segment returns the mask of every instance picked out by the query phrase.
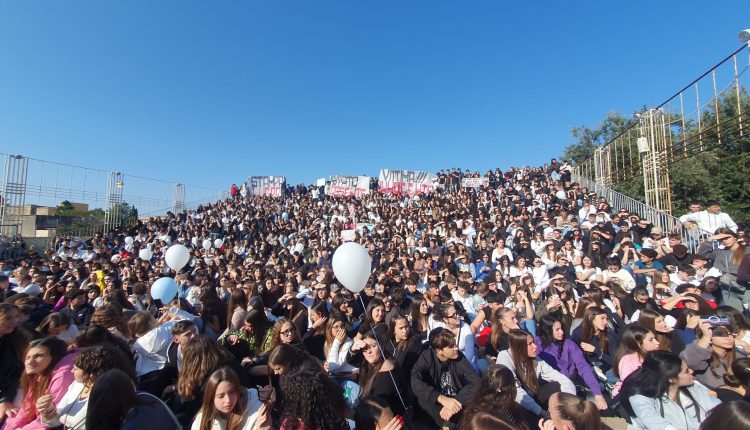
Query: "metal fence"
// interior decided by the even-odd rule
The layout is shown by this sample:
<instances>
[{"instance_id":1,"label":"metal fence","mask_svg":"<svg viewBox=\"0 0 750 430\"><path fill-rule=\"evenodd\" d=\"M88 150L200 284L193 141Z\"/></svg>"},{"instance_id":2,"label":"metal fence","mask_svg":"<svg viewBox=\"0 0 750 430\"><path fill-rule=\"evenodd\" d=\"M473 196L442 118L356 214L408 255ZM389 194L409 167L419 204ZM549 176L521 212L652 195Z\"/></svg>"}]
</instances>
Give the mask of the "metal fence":
<instances>
[{"instance_id":1,"label":"metal fence","mask_svg":"<svg viewBox=\"0 0 750 430\"><path fill-rule=\"evenodd\" d=\"M22 234L34 230L33 226L23 225L37 221L34 206L57 208L64 200L73 204L67 211L69 215L75 215L77 220L74 226L67 225L59 230L70 233L77 229L76 236L88 236L94 232L132 221L137 210L138 215L163 215L168 211L178 212L198 205L217 201L228 193L213 188L145 177L121 172L78 166L15 155L0 153L4 158L0 175L0 234Z\"/></svg>"}]
</instances>

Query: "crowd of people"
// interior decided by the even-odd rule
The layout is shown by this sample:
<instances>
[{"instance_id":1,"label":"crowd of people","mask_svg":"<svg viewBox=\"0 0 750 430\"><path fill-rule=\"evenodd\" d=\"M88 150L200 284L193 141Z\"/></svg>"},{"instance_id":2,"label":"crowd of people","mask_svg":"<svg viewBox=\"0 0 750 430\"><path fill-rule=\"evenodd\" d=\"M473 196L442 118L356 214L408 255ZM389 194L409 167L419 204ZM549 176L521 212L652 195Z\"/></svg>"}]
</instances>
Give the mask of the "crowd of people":
<instances>
[{"instance_id":1,"label":"crowd of people","mask_svg":"<svg viewBox=\"0 0 750 430\"><path fill-rule=\"evenodd\" d=\"M0 262L0 415L5 429L273 429L302 430L495 429L590 430L602 428L602 416L621 416L637 429L750 428L750 319L750 253L746 235L712 200L681 219L701 225L696 244L684 244L678 231L665 231L637 214L614 206L572 181L569 165L552 160L548 165L486 172L487 186L464 188L459 179L480 173L440 172L441 187L432 193L410 196L370 193L359 199L329 197L311 187L297 187L281 198L250 196L235 186L228 199L177 214L170 213L86 239L59 236L47 252L18 255ZM372 274L363 291L354 294L337 283L331 257L347 237L366 247L372 260ZM167 304L149 294L153 282L166 275L178 281L177 297ZM192 255L185 268L174 272L165 262L165 251L175 243L188 247Z\"/></svg>"}]
</instances>

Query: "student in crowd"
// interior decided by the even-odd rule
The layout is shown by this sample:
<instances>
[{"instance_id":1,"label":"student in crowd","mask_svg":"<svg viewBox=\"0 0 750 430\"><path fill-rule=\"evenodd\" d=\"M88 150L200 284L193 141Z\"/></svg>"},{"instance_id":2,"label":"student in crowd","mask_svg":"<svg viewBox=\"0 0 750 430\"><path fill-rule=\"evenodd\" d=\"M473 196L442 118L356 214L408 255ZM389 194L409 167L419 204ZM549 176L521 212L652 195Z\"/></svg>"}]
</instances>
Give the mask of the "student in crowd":
<instances>
[{"instance_id":1,"label":"student in crowd","mask_svg":"<svg viewBox=\"0 0 750 430\"><path fill-rule=\"evenodd\" d=\"M456 428L461 419L463 407L470 401L479 383L479 378L470 363L459 350L456 342L455 335L448 328L437 328L432 330L429 336L430 349L423 352L414 366L411 376L411 388L420 408L435 425L452 429Z\"/></svg>"},{"instance_id":2,"label":"student in crowd","mask_svg":"<svg viewBox=\"0 0 750 430\"><path fill-rule=\"evenodd\" d=\"M232 369L224 367L213 372L206 382L201 409L197 413L192 423L191 430L249 430L259 427L263 424L258 422L259 417L263 414L261 403L256 389L248 389L242 386L238 376Z\"/></svg>"},{"instance_id":3,"label":"student in crowd","mask_svg":"<svg viewBox=\"0 0 750 430\"><path fill-rule=\"evenodd\" d=\"M114 369L106 372L97 379L89 394L90 398L86 414L86 430L109 430L113 429L128 430L137 430L146 428L150 430L178 430L182 427L170 410L160 399L146 392L137 392L131 378L120 370Z\"/></svg>"},{"instance_id":4,"label":"student in crowd","mask_svg":"<svg viewBox=\"0 0 750 430\"><path fill-rule=\"evenodd\" d=\"M618 379L612 390L612 395L616 397L621 388L623 382L628 376L641 367L645 356L649 352L661 349L660 345L654 334L649 330L636 325L632 325L625 328L621 334L619 344L615 356L613 364L613 373Z\"/></svg>"},{"instance_id":5,"label":"student in crowd","mask_svg":"<svg viewBox=\"0 0 750 430\"><path fill-rule=\"evenodd\" d=\"M51 394L45 394L39 397L36 403L36 408L40 415L42 422L46 428L55 428L61 426L70 430L81 430L85 429L87 409L91 390L97 378L104 373L113 369L119 369L131 377L135 377L132 361L115 347L107 345L85 348L80 350L74 361L73 373L75 380L69 385L65 394L56 404Z\"/></svg>"},{"instance_id":6,"label":"student in crowd","mask_svg":"<svg viewBox=\"0 0 750 430\"><path fill-rule=\"evenodd\" d=\"M576 391L575 386L571 380L553 368L543 360L537 359L538 349L532 336L525 331L514 329L509 334L509 348L499 353L497 359L497 364L501 364L511 370L516 377L517 390L516 401L527 411L536 417L549 418L547 407L550 397L554 392L561 391L575 395Z\"/></svg>"},{"instance_id":7,"label":"student in crowd","mask_svg":"<svg viewBox=\"0 0 750 430\"><path fill-rule=\"evenodd\" d=\"M382 342L383 349L395 360L397 370L401 376L401 381L408 381L411 375L411 370L424 349L420 336L416 334L411 328L408 322L408 317L398 314L392 317L389 323L389 335L387 339ZM409 384L407 383L405 388L410 392Z\"/></svg>"},{"instance_id":8,"label":"student in crowd","mask_svg":"<svg viewBox=\"0 0 750 430\"><path fill-rule=\"evenodd\" d=\"M525 430L529 429L524 411L516 401L517 391L515 374L507 367L497 364L492 364L484 372L472 399L466 407L462 421L461 428L472 429L465 423L472 423L476 415L484 413L491 413L502 419L508 424L518 429Z\"/></svg>"},{"instance_id":9,"label":"student in crowd","mask_svg":"<svg viewBox=\"0 0 750 430\"><path fill-rule=\"evenodd\" d=\"M0 361L0 420L9 411L14 408L13 404L19 385L20 378L24 370L25 352L30 339L28 332L23 328L19 326L19 311L16 306L0 302L0 353L3 357Z\"/></svg>"},{"instance_id":10,"label":"student in crowd","mask_svg":"<svg viewBox=\"0 0 750 430\"><path fill-rule=\"evenodd\" d=\"M733 400L721 404L717 406L711 411L706 419L700 425L699 430L726 429L750 430L750 404L745 401L737 400Z\"/></svg>"},{"instance_id":11,"label":"student in crowd","mask_svg":"<svg viewBox=\"0 0 750 430\"><path fill-rule=\"evenodd\" d=\"M594 404L584 399L571 394L559 392L554 394L550 397L549 406L550 420L546 421L540 421L539 426L540 430L571 429L580 430L599 430L603 428L599 411Z\"/></svg>"},{"instance_id":12,"label":"student in crowd","mask_svg":"<svg viewBox=\"0 0 750 430\"><path fill-rule=\"evenodd\" d=\"M575 341L583 351L586 359L595 371L599 374L600 378L609 371L612 367L617 347L616 337L608 325L608 320L606 312L602 309L598 307L590 307L585 311L582 323L571 335L571 339Z\"/></svg>"},{"instance_id":13,"label":"student in crowd","mask_svg":"<svg viewBox=\"0 0 750 430\"><path fill-rule=\"evenodd\" d=\"M640 369L633 373L623 384L621 394L623 405L633 421L640 429L647 430L679 429L696 430L712 409L721 403L718 399L711 396L705 387L695 383L691 369L677 356L670 352L654 351L647 354Z\"/></svg>"},{"instance_id":14,"label":"student in crowd","mask_svg":"<svg viewBox=\"0 0 750 430\"><path fill-rule=\"evenodd\" d=\"M696 379L708 388L714 390L724 384L724 376L731 371L731 366L737 356L735 351L734 338L732 334L731 327L715 325L702 321L700 325L700 331L696 340L691 344L687 346L680 356L687 364L694 374Z\"/></svg>"},{"instance_id":15,"label":"student in crowd","mask_svg":"<svg viewBox=\"0 0 750 430\"><path fill-rule=\"evenodd\" d=\"M581 380L594 396L596 406L600 410L606 410L608 406L603 394L602 389L591 367L584 357L583 353L576 343L566 337L561 321L550 315L546 315L540 320L538 331L540 336L534 340L538 349L538 357L571 380Z\"/></svg>"},{"instance_id":16,"label":"student in crowd","mask_svg":"<svg viewBox=\"0 0 750 430\"><path fill-rule=\"evenodd\" d=\"M724 384L716 389L717 397L723 402L727 402L735 400L740 400L750 402L750 371L750 359L745 357L734 359L731 367L731 371L724 375Z\"/></svg>"},{"instance_id":17,"label":"student in crowd","mask_svg":"<svg viewBox=\"0 0 750 430\"><path fill-rule=\"evenodd\" d=\"M4 429L26 429L43 428L42 422L36 406L39 399L44 395L51 395L51 403L57 406L67 391L68 387L74 380L73 369L74 352L68 352L66 343L55 337L48 337L31 341L25 355L24 370L20 379L20 387L24 392L19 409L13 408L9 409L10 414L6 420Z\"/></svg>"},{"instance_id":18,"label":"student in crowd","mask_svg":"<svg viewBox=\"0 0 750 430\"><path fill-rule=\"evenodd\" d=\"M344 418L346 407L342 391L333 381L320 371L312 370L306 370L288 374L286 378L282 381L281 388L285 400L280 411L280 430L316 430L320 429L341 430L348 430L349 426Z\"/></svg>"}]
</instances>

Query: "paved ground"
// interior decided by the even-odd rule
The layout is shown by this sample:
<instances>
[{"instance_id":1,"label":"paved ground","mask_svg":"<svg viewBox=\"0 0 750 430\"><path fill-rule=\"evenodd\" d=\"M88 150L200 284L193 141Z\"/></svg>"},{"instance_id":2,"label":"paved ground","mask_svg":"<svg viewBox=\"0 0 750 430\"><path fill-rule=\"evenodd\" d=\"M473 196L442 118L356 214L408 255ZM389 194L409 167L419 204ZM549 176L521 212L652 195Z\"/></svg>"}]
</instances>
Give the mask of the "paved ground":
<instances>
[{"instance_id":1,"label":"paved ground","mask_svg":"<svg viewBox=\"0 0 750 430\"><path fill-rule=\"evenodd\" d=\"M613 430L625 430L628 424L624 419L620 418L603 418L602 420L605 425L609 428Z\"/></svg>"}]
</instances>

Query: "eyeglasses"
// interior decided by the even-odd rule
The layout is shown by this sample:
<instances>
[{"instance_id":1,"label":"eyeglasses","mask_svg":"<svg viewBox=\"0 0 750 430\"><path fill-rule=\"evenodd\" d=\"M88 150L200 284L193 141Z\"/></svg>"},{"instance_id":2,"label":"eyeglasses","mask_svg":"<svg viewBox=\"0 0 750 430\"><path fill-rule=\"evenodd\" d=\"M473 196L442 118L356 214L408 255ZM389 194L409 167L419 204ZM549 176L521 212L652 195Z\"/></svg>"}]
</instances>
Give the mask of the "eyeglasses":
<instances>
[{"instance_id":1,"label":"eyeglasses","mask_svg":"<svg viewBox=\"0 0 750 430\"><path fill-rule=\"evenodd\" d=\"M457 317L457 313L454 313L454 314L447 316L445 316L446 319L450 319L455 318Z\"/></svg>"},{"instance_id":2,"label":"eyeglasses","mask_svg":"<svg viewBox=\"0 0 750 430\"><path fill-rule=\"evenodd\" d=\"M283 335L289 335L293 333L293 331L292 329L288 329L286 330L280 331L280 334Z\"/></svg>"}]
</instances>

